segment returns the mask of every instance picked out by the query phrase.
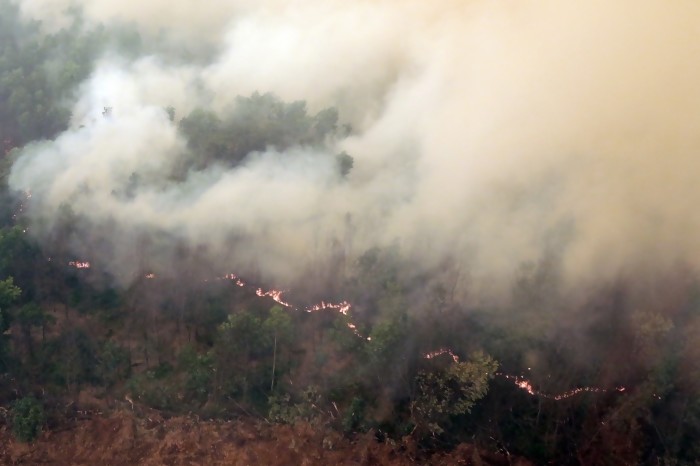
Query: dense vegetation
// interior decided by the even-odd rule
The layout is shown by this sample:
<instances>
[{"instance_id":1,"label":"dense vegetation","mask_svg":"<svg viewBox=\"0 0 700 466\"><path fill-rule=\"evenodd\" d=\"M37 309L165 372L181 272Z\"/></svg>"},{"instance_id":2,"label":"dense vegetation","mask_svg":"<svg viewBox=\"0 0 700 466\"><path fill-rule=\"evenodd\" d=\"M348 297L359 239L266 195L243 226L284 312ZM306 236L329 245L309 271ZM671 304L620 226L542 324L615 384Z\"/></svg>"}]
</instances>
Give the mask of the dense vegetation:
<instances>
[{"instance_id":1,"label":"dense vegetation","mask_svg":"<svg viewBox=\"0 0 700 466\"><path fill-rule=\"evenodd\" d=\"M171 413L189 413L220 418L252 416L283 424L304 420L352 434L373 429L380 441L412 435L426 451L451 447L464 441L530 459L540 464L695 464L700 455L700 359L696 344L700 335L700 282L688 273L660 283L662 298L652 302L624 282L593 293L587 301L573 304L557 293L557 258L523 267L507 305L487 309L460 304L448 287L412 273L396 249L371 249L345 268L328 299L354 303L349 316L330 309L315 312L286 308L229 279L197 277L139 279L127 289L109 287L93 270L68 267L70 257L59 233L50 243L39 245L27 234L18 199L2 184L0 220L0 405L17 438L28 441L71 416L74 400L85 390L104 400L125 400ZM43 34L37 25L21 21L13 4L0 0L0 138L4 153L2 180L6 180L16 149L33 140L53 137L70 123L69 100L104 45L138 48L139 39L131 33L87 30L76 23L52 35ZM250 152L271 147L322 146L328 138L352 130L341 125L335 108L309 115L304 102L284 103L272 94L243 95L227 118L201 108L179 118L179 129L197 158L182 170L201 170L213 164L239 165ZM340 175L348 177L353 167L353 157L342 152L335 157ZM523 375L532 385L534 394L504 375ZM586 386L593 388L558 400L555 395ZM430 359L425 356L439 349L450 349ZM68 212L61 229L71 229Z\"/></svg>"}]
</instances>

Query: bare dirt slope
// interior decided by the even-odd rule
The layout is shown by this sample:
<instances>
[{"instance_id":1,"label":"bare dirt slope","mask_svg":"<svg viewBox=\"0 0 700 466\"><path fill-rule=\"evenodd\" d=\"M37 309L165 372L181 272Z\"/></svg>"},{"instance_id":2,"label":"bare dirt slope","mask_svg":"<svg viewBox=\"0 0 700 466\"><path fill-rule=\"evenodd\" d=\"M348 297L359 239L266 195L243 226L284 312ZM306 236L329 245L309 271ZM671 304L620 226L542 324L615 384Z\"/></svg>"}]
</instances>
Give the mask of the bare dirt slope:
<instances>
[{"instance_id":1,"label":"bare dirt slope","mask_svg":"<svg viewBox=\"0 0 700 466\"><path fill-rule=\"evenodd\" d=\"M18 464L87 465L265 465L275 466L290 465L388 465L397 466L421 464L430 465L530 465L525 461L476 450L469 445L462 445L450 453L435 455L429 458L422 456L409 440L395 444L377 442L372 433L350 440L337 433L303 424L292 426L266 424L262 422L232 422L200 421L196 418L180 417L165 419L159 416L137 417L130 412L123 412L77 421L72 425L43 434L37 441L29 445L16 442L7 427L0 428L0 463L10 465Z\"/></svg>"}]
</instances>

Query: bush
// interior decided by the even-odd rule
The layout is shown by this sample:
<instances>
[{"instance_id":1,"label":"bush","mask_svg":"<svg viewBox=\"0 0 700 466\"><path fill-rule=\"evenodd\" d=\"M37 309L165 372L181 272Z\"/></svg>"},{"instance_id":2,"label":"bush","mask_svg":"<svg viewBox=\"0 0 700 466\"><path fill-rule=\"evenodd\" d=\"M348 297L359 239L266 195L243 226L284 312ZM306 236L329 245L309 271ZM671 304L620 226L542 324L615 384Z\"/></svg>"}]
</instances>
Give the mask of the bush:
<instances>
[{"instance_id":1,"label":"bush","mask_svg":"<svg viewBox=\"0 0 700 466\"><path fill-rule=\"evenodd\" d=\"M41 432L42 427L46 420L44 410L42 404L33 397L25 397L13 403L11 411L12 431L15 437L22 442L31 442L37 438Z\"/></svg>"},{"instance_id":2,"label":"bush","mask_svg":"<svg viewBox=\"0 0 700 466\"><path fill-rule=\"evenodd\" d=\"M150 370L145 373L133 376L127 381L126 386L127 391L131 393L135 400L138 400L149 407L160 410L175 411L179 405L178 391L175 382L172 378L164 376L165 366L159 366L161 369Z\"/></svg>"},{"instance_id":3,"label":"bush","mask_svg":"<svg viewBox=\"0 0 700 466\"><path fill-rule=\"evenodd\" d=\"M366 413L366 403L364 399L360 397L354 397L351 402L350 405L345 412L342 418L342 428L345 433L349 433L359 431L367 431L367 423L365 419Z\"/></svg>"},{"instance_id":4,"label":"bush","mask_svg":"<svg viewBox=\"0 0 700 466\"><path fill-rule=\"evenodd\" d=\"M214 372L213 361L211 354L206 354L200 355L190 346L186 346L181 352L179 356L179 369L184 372L185 376L184 386L186 399L192 401L199 403L204 403L208 398L211 389Z\"/></svg>"},{"instance_id":5,"label":"bush","mask_svg":"<svg viewBox=\"0 0 700 466\"><path fill-rule=\"evenodd\" d=\"M321 420L323 412L319 407L322 401L319 387L310 384L301 394L300 402L293 404L291 396L287 393L279 393L271 395L268 399L268 418L274 422L280 423L293 424L300 421L313 422L317 422Z\"/></svg>"},{"instance_id":6,"label":"bush","mask_svg":"<svg viewBox=\"0 0 700 466\"><path fill-rule=\"evenodd\" d=\"M414 424L419 435L427 433L434 435L443 433L443 424L447 422L450 417L469 413L475 403L486 395L489 382L493 377L498 365L490 356L477 352L472 355L468 361L451 363L446 369L434 371L420 371L416 377L417 397L412 404L412 415Z\"/></svg>"},{"instance_id":7,"label":"bush","mask_svg":"<svg viewBox=\"0 0 700 466\"><path fill-rule=\"evenodd\" d=\"M127 378L130 374L131 369L129 355L128 351L111 341L107 341L103 345L97 359L97 365L96 370L98 378L105 386L110 387L114 385L118 382Z\"/></svg>"}]
</instances>

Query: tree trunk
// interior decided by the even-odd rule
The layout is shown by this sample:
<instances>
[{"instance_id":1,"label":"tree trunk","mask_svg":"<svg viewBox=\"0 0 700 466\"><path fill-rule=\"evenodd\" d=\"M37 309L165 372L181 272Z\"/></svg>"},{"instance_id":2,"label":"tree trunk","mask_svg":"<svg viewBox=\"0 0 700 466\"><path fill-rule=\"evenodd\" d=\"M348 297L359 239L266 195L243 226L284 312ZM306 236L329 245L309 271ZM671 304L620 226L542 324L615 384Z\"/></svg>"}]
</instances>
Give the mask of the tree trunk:
<instances>
[{"instance_id":1,"label":"tree trunk","mask_svg":"<svg viewBox=\"0 0 700 466\"><path fill-rule=\"evenodd\" d=\"M274 337L273 358L272 371L271 384L271 388L270 389L272 393L274 386L275 371L276 365L276 359L277 337L277 333L276 331Z\"/></svg>"}]
</instances>

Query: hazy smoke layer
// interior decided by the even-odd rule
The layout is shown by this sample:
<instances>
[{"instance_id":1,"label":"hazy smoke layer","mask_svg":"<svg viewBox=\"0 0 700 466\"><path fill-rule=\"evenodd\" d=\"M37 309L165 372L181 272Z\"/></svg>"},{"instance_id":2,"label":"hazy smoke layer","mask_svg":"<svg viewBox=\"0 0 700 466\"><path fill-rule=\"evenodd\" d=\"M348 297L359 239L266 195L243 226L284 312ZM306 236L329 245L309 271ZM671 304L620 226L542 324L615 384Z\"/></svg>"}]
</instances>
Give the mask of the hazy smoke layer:
<instances>
[{"instance_id":1,"label":"hazy smoke layer","mask_svg":"<svg viewBox=\"0 0 700 466\"><path fill-rule=\"evenodd\" d=\"M80 3L90 21L133 21L147 32L163 32L174 41L204 41L220 50L214 60L203 66L145 57L133 62L106 56L83 87L75 105L74 126L57 139L26 146L11 175L12 188L32 191L31 213L36 235L46 235L60 206L67 203L87 223L85 244L93 245L90 235L100 235L99 245L89 251L125 283L139 273L137 240L144 232L157 231L161 240L202 247L222 268L259 271L267 279L288 283L310 267L325 266L341 252L351 259L370 247L399 243L402 252L427 269L449 258L468 271L470 285L482 289L508 281L521 264L559 253L566 284L594 284L678 265L700 266L700 216L695 213L700 197L700 131L700 3L691 0L545 1L320 1L290 2L273 1L139 2L22 0L26 14L54 18L58 8ZM355 132L333 143L330 151L346 150L356 161L348 180L341 181L326 157L304 147L253 154L237 169L211 168L174 183L169 176L189 156L184 138L162 108L173 105L180 117L197 106L230 112L236 97L257 91L274 93L286 100L305 99L313 110L335 105ZM119 196L135 172L144 183L135 196ZM114 106L112 118L101 117L103 106Z\"/></svg>"}]
</instances>

